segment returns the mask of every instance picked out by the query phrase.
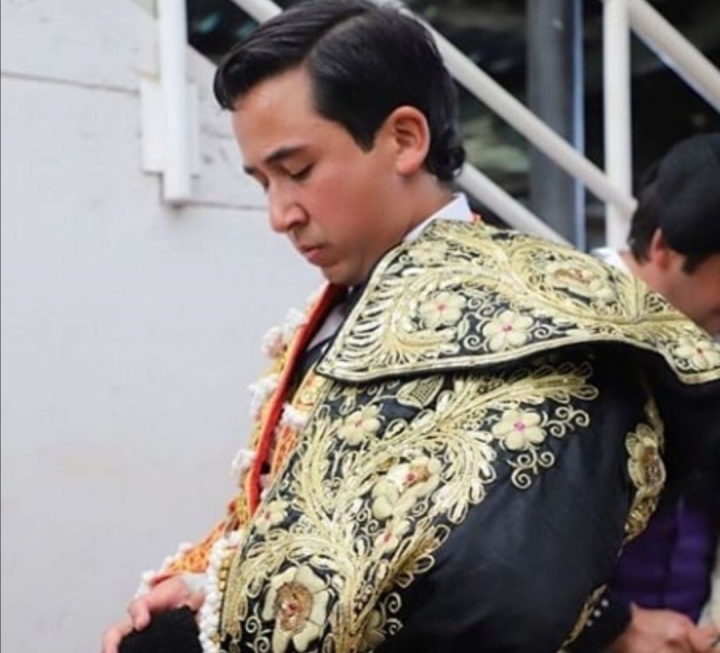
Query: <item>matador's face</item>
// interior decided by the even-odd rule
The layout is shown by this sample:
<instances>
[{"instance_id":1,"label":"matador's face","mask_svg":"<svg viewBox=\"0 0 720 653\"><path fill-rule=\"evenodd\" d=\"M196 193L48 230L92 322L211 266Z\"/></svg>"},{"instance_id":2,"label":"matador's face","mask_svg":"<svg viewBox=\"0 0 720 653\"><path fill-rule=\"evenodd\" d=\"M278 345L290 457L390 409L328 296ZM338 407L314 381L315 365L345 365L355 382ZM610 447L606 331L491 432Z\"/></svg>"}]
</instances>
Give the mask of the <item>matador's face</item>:
<instances>
[{"instance_id":1,"label":"matador's face","mask_svg":"<svg viewBox=\"0 0 720 653\"><path fill-rule=\"evenodd\" d=\"M398 149L394 135L384 126L380 127L371 150L363 150L343 126L320 116L314 108L310 81L304 68L297 68L262 81L236 102L233 115L233 128L240 147L246 171L262 185L268 197L270 223L273 229L288 236L297 250L331 282L342 285L355 285L364 281L382 254L401 241L408 228L408 212L402 201L402 191L407 188L407 178L397 169Z\"/></svg>"}]
</instances>

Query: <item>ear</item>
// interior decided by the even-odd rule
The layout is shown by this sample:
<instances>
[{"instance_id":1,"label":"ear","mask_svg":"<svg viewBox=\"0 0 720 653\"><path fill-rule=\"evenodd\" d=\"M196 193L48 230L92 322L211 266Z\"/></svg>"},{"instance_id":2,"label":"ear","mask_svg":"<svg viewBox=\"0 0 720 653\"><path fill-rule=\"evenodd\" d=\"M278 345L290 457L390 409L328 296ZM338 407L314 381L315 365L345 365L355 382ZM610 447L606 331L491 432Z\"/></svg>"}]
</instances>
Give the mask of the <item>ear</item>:
<instances>
[{"instance_id":1,"label":"ear","mask_svg":"<svg viewBox=\"0 0 720 653\"><path fill-rule=\"evenodd\" d=\"M400 176L411 176L418 172L423 166L430 147L430 135L428 123L424 114L416 108L411 106L402 106L395 109L386 119L383 128L392 148L395 159L395 169Z\"/></svg>"},{"instance_id":2,"label":"ear","mask_svg":"<svg viewBox=\"0 0 720 653\"><path fill-rule=\"evenodd\" d=\"M648 249L648 259L661 270L665 271L671 268L679 253L674 250L669 246L663 233L661 228L657 228L653 234Z\"/></svg>"}]
</instances>

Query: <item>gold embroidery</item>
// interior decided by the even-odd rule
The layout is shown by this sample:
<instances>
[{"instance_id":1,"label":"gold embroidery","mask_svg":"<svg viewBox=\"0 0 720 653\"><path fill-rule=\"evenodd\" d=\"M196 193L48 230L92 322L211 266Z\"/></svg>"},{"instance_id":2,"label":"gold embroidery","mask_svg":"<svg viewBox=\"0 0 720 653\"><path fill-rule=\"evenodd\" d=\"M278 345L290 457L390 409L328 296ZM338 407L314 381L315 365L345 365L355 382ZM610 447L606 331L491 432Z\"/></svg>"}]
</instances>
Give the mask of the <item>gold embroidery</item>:
<instances>
[{"instance_id":1,"label":"gold embroidery","mask_svg":"<svg viewBox=\"0 0 720 653\"><path fill-rule=\"evenodd\" d=\"M289 425L283 426L279 425L276 432L271 465L271 476L275 477L285 462L290 453L294 450L298 434L297 430ZM291 406L302 413L309 414L315 407L317 401L319 385L324 382L311 371L303 380L294 395Z\"/></svg>"},{"instance_id":2,"label":"gold embroidery","mask_svg":"<svg viewBox=\"0 0 720 653\"><path fill-rule=\"evenodd\" d=\"M272 637L272 653L284 653L291 640L297 650L304 651L317 639L324 625L329 594L325 584L308 566L297 568L291 568L273 578L270 582L262 613L263 620L273 620L275 624Z\"/></svg>"},{"instance_id":3,"label":"gold embroidery","mask_svg":"<svg viewBox=\"0 0 720 653\"><path fill-rule=\"evenodd\" d=\"M353 386L315 379L316 406L296 447L249 525L247 539L231 564L220 625L227 651L233 642L276 653L284 652L290 642L319 646L321 651L370 651L380 640L401 629L402 590L435 565L434 553L499 478L508 478L520 491L529 488L540 473L555 462L554 443L588 424L589 414L574 405L576 401L592 402L599 394L589 380L593 371L589 364L543 362L492 375L455 375ZM322 623L309 616L324 613Z\"/></svg>"},{"instance_id":4,"label":"gold embroidery","mask_svg":"<svg viewBox=\"0 0 720 653\"><path fill-rule=\"evenodd\" d=\"M323 376L308 374L292 402L310 416L298 439L281 434L272 467L273 482L248 527L246 539L231 561L221 617L224 651L246 649L281 652L291 645L317 648L325 653L371 650L402 627L403 590L434 566L436 551L498 480L508 480L519 491L527 491L544 471L555 464L559 441L590 425L588 407L598 396L590 364L541 362L535 354L578 343L608 341L659 352L685 383L720 378L720 351L658 297L637 282L571 250L505 231L437 222L417 242L397 248L383 260L317 371ZM627 437L630 475L638 490L627 529L629 538L644 526L665 476L658 464L661 433L649 407L649 425L641 424ZM514 364L499 371L493 365L511 360ZM588 602L583 615L593 607L596 596Z\"/></svg>"},{"instance_id":5,"label":"gold embroidery","mask_svg":"<svg viewBox=\"0 0 720 653\"><path fill-rule=\"evenodd\" d=\"M398 402L402 405L420 409L428 405L433 401L443 384L442 378L438 376L434 376L417 380L403 385L398 392L397 397Z\"/></svg>"},{"instance_id":6,"label":"gold embroidery","mask_svg":"<svg viewBox=\"0 0 720 653\"><path fill-rule=\"evenodd\" d=\"M630 456L628 463L628 470L631 481L637 490L631 508L626 524L626 539L632 539L644 530L650 517L655 510L666 479L665 467L660 455L663 445L663 425L654 402L650 401L646 406L647 424L639 424L635 431L629 434L626 441L626 448Z\"/></svg>"},{"instance_id":7,"label":"gold embroidery","mask_svg":"<svg viewBox=\"0 0 720 653\"><path fill-rule=\"evenodd\" d=\"M591 595L585 603L577 620L570 634L563 644L562 648L564 649L576 639L585 627L593 612L597 606L598 602L605 591L606 587L605 584L596 589Z\"/></svg>"},{"instance_id":8,"label":"gold embroidery","mask_svg":"<svg viewBox=\"0 0 720 653\"><path fill-rule=\"evenodd\" d=\"M486 366L553 349L586 342L616 342L660 354L683 382L698 383L720 378L720 346L639 281L571 248L536 240L529 236L466 223L437 221L424 230L419 240L396 247L379 263L368 284L368 290L358 302L318 368L319 373L344 381L369 381L396 375Z\"/></svg>"}]
</instances>

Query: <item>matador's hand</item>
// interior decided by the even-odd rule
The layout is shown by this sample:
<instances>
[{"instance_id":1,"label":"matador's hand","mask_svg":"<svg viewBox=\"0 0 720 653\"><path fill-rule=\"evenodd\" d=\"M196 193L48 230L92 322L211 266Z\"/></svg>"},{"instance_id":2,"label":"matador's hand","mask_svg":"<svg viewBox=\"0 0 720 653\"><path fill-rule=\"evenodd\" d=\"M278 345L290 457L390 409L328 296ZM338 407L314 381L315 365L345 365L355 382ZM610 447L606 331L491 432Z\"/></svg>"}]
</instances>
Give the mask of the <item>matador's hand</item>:
<instances>
[{"instance_id":1,"label":"matador's hand","mask_svg":"<svg viewBox=\"0 0 720 653\"><path fill-rule=\"evenodd\" d=\"M102 653L117 653L120 643L124 637L134 630L141 630L147 627L153 615L184 606L188 607L195 612L199 610L204 600L204 594L191 591L186 583L179 577L172 577L160 583L142 597L133 600L127 608L128 617L114 625L105 632L102 645Z\"/></svg>"}]
</instances>

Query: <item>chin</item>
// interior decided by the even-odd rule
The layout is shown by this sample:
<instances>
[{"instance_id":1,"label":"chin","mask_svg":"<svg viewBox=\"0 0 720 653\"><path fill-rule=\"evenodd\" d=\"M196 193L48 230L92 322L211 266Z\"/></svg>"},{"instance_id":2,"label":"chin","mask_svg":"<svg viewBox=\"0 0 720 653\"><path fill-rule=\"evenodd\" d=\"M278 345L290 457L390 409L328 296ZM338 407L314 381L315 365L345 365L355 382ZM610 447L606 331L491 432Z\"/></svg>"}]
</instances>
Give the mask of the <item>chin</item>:
<instances>
[{"instance_id":1,"label":"chin","mask_svg":"<svg viewBox=\"0 0 720 653\"><path fill-rule=\"evenodd\" d=\"M341 286L349 286L356 285L358 282L352 278L352 276L341 270L329 268L321 270L323 277L329 282L334 285Z\"/></svg>"}]
</instances>

